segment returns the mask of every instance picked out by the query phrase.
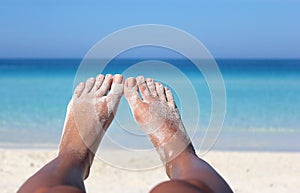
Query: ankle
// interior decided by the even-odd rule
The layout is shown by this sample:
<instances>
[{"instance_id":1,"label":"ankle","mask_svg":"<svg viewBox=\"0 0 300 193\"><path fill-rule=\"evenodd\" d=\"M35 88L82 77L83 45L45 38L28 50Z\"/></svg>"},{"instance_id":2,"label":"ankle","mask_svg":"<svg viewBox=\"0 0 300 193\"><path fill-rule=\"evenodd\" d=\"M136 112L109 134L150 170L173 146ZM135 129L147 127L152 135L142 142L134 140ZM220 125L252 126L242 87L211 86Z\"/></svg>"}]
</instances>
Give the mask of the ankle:
<instances>
[{"instance_id":1,"label":"ankle","mask_svg":"<svg viewBox=\"0 0 300 193\"><path fill-rule=\"evenodd\" d=\"M67 166L76 168L80 170L82 174L82 176L85 180L88 176L89 172L94 156L94 155L92 152L88 151L83 151L72 149L68 149L70 150L60 150L56 159L61 163L64 165L68 165Z\"/></svg>"},{"instance_id":2,"label":"ankle","mask_svg":"<svg viewBox=\"0 0 300 193\"><path fill-rule=\"evenodd\" d=\"M174 168L181 167L186 167L186 165L184 164L188 163L191 158L197 157L195 150L192 144L190 143L189 143L184 150L177 155L177 156L170 160L166 162L165 167L167 175L171 178L173 176L172 174L172 170L174 170Z\"/></svg>"},{"instance_id":3,"label":"ankle","mask_svg":"<svg viewBox=\"0 0 300 193\"><path fill-rule=\"evenodd\" d=\"M190 152L194 152L190 139L187 134L184 131L178 130L169 138L168 139L168 140L160 144L156 147L157 150L160 155L162 161L166 164L171 161L177 157L181 154L188 151Z\"/></svg>"}]
</instances>

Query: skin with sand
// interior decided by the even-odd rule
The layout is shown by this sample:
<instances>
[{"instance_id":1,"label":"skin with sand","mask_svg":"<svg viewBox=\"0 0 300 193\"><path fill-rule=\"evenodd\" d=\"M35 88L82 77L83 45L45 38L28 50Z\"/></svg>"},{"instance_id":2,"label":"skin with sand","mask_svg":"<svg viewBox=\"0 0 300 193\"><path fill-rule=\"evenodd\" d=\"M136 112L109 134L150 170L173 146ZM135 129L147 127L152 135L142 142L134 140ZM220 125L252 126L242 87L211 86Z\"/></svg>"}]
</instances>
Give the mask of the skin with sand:
<instances>
[{"instance_id":1,"label":"skin with sand","mask_svg":"<svg viewBox=\"0 0 300 193\"><path fill-rule=\"evenodd\" d=\"M136 121L143 131L147 134L151 141L158 151L163 162L166 163L171 160L184 150L189 145L190 141L183 125L178 111L176 107L172 93L169 89L158 82L154 83L154 81L149 78L145 81L144 77L140 76L136 78L138 79L130 78L125 82L125 87L124 94L129 103ZM143 99L139 98L138 90L142 92Z\"/></svg>"},{"instance_id":2,"label":"skin with sand","mask_svg":"<svg viewBox=\"0 0 300 193\"><path fill-rule=\"evenodd\" d=\"M171 92L168 88L164 88L161 83L155 82L149 78L145 80L142 76L127 79L124 84L122 75L109 75L100 75L95 78L90 78L84 83L80 83L76 88L69 104L67 110L63 133L57 157L51 161L25 182L19 190L18 193L49 193L53 192L72 193L77 193L85 192L84 180L88 177L90 168L92 164L95 154L103 136L111 123L113 119L124 90L124 94L129 104L135 119L137 123L146 134L157 149L165 166L167 174L171 180L157 185L151 192L153 193L174 192L184 192L188 193L197 192L232 192L230 188L220 175L207 163L196 155L193 147L186 133ZM139 96L139 91L142 97Z\"/></svg>"}]
</instances>

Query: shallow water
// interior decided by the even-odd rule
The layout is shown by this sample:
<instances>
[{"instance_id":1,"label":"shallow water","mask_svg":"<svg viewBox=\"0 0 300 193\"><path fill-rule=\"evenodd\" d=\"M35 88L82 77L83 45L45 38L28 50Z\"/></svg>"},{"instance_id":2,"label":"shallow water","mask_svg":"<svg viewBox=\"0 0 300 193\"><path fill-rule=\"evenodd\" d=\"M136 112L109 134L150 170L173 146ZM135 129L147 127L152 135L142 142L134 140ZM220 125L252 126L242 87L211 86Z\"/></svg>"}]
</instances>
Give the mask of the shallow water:
<instances>
[{"instance_id":1,"label":"shallow water","mask_svg":"<svg viewBox=\"0 0 300 193\"><path fill-rule=\"evenodd\" d=\"M282 150L281 146L272 146L279 140L286 140L283 150L300 150L299 142L291 136L299 136L300 130L300 114L298 110L300 106L300 60L217 60L223 76L225 84L227 99L226 115L220 139L215 148L220 149L262 149ZM80 63L80 59L34 59L0 59L0 144L10 143L15 145L22 144L58 144L67 104L71 96L77 68ZM159 68L149 67L143 74L153 76L174 89L179 108L183 111L183 119L189 132L193 133L195 127L202 132L208 125L211 111L211 100L208 87L200 73L187 60L166 60L177 68L191 84L187 86L186 82L179 75L168 70L164 71L164 67ZM139 135L143 135L134 123L126 101L122 99L116 120L108 134L113 137L119 136L118 140L129 141L122 133L130 132ZM127 77L137 75L144 70L144 66L140 68L126 69L130 66L143 60L116 60L104 71L112 73L122 73ZM193 113L199 110L192 102L194 96L199 97L200 114L197 118ZM143 137L142 142L138 140L130 142L129 146L137 146L141 143L146 143ZM235 146L233 141L239 137L244 142ZM198 117L200 121L198 127L193 123L197 123ZM190 86L195 88L195 93L191 91ZM248 142L246 136L250 136ZM194 138L203 137L199 135Z\"/></svg>"}]
</instances>

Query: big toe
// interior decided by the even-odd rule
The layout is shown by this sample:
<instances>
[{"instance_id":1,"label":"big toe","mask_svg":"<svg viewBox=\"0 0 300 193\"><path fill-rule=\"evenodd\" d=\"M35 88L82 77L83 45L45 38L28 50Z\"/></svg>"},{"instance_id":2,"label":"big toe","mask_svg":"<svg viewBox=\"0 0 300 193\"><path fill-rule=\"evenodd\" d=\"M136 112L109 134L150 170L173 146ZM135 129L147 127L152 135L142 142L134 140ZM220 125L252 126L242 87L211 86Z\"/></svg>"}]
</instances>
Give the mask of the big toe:
<instances>
[{"instance_id":1,"label":"big toe","mask_svg":"<svg viewBox=\"0 0 300 193\"><path fill-rule=\"evenodd\" d=\"M109 103L108 104L109 109L113 111L116 111L117 108L123 93L123 76L118 74L116 75L114 75L112 79L113 83L112 81L111 89L107 97Z\"/></svg>"},{"instance_id":2,"label":"big toe","mask_svg":"<svg viewBox=\"0 0 300 193\"><path fill-rule=\"evenodd\" d=\"M126 78L124 89L124 93L125 97L127 100L131 108L133 108L137 106L137 103L141 102L141 100L139 96L138 91L137 82L135 78L131 77L127 79Z\"/></svg>"},{"instance_id":3,"label":"big toe","mask_svg":"<svg viewBox=\"0 0 300 193\"><path fill-rule=\"evenodd\" d=\"M119 74L115 74L117 75L114 75L113 80L113 84L122 84L123 82L123 76Z\"/></svg>"},{"instance_id":4,"label":"big toe","mask_svg":"<svg viewBox=\"0 0 300 193\"><path fill-rule=\"evenodd\" d=\"M123 93L123 76L119 74L115 74L117 75L114 75L112 84L111 89L111 90L110 94L115 95L119 95L117 96L121 97Z\"/></svg>"}]
</instances>

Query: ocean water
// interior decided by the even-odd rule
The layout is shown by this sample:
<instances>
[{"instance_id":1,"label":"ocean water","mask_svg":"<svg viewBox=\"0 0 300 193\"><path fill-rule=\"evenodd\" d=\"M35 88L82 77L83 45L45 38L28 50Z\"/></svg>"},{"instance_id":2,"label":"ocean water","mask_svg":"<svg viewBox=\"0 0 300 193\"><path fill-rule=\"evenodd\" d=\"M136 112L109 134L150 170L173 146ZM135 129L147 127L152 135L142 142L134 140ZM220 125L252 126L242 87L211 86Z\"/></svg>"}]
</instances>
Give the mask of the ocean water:
<instances>
[{"instance_id":1,"label":"ocean water","mask_svg":"<svg viewBox=\"0 0 300 193\"><path fill-rule=\"evenodd\" d=\"M213 148L231 150L271 150L300 151L300 138L300 60L225 60L219 59L217 63L221 71L226 91L226 113L224 123L218 140ZM55 147L59 142L67 104L71 97L74 83L78 81L76 74L81 59L0 59L0 145L8 147ZM204 78L188 60L163 60L176 68L179 73L164 68L169 66L150 66L152 61L134 66L134 64L144 61L143 59L129 60L119 59L111 61L103 73L122 73L125 77L141 75L151 76L172 88L175 93L179 109L184 112L182 116L188 130L191 128L192 133L194 128L203 132L208 126L212 109L209 88ZM109 134L119 140L127 141L129 145L136 146L141 142L128 141L122 130L130 128L133 133L141 135L134 123L126 102L123 98L115 121ZM196 98L198 106L193 103ZM200 134L194 138L201 138ZM186 86L188 81L190 85Z\"/></svg>"}]
</instances>

